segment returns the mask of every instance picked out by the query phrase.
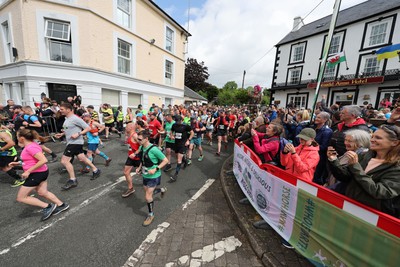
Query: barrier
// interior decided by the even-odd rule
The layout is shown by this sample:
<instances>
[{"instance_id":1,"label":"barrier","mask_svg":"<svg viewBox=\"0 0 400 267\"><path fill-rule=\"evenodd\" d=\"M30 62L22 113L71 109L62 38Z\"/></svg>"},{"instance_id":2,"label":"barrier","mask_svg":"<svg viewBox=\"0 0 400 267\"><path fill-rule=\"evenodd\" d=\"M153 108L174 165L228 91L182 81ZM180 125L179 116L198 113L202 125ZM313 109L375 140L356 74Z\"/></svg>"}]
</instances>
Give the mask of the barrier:
<instances>
[{"instance_id":1,"label":"barrier","mask_svg":"<svg viewBox=\"0 0 400 267\"><path fill-rule=\"evenodd\" d=\"M270 226L286 240L294 246L296 250L317 266L397 266L400 259L398 251L400 244L400 220L363 205L351 199L320 186L295 177L272 165L262 164L255 153L245 146L236 142L235 146L233 171L238 182L244 193L257 211Z\"/></svg>"}]
</instances>

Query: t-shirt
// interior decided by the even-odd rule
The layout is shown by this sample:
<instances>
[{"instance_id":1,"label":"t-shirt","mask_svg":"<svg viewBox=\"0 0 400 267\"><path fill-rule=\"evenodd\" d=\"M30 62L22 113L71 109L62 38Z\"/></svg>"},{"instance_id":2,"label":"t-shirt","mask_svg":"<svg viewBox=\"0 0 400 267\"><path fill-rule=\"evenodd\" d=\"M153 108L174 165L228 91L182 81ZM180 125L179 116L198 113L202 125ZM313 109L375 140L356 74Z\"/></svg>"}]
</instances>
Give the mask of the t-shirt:
<instances>
[{"instance_id":1,"label":"t-shirt","mask_svg":"<svg viewBox=\"0 0 400 267\"><path fill-rule=\"evenodd\" d=\"M162 127L161 123L156 119L153 120L148 123L148 127L150 132L150 138L155 138L159 134L158 132Z\"/></svg>"},{"instance_id":2,"label":"t-shirt","mask_svg":"<svg viewBox=\"0 0 400 267\"><path fill-rule=\"evenodd\" d=\"M189 136L189 132L192 130L190 126L186 124L179 124L175 123L174 125L173 123L171 130L175 137L175 144L180 145L184 145L187 140Z\"/></svg>"},{"instance_id":3,"label":"t-shirt","mask_svg":"<svg viewBox=\"0 0 400 267\"><path fill-rule=\"evenodd\" d=\"M146 152L153 145L150 145L145 148L142 145L139 149L143 150L142 155L143 158L145 154L147 154L154 165L151 167L145 167L143 162L142 167L142 174L143 178L150 179L152 179L157 178L161 176L161 170L156 171L154 174L148 174L148 170L154 169L158 166L158 162L160 162L166 157L162 152L157 146L153 146L150 151Z\"/></svg>"},{"instance_id":4,"label":"t-shirt","mask_svg":"<svg viewBox=\"0 0 400 267\"><path fill-rule=\"evenodd\" d=\"M25 171L29 169L37 163L39 161L33 156L39 153L43 153L42 149L41 149L40 145L35 142L33 142L25 146L21 153L21 158L24 163L23 166L23 170ZM37 169L32 171L31 173L43 172L47 170L48 168L46 164L43 165Z\"/></svg>"},{"instance_id":5,"label":"t-shirt","mask_svg":"<svg viewBox=\"0 0 400 267\"><path fill-rule=\"evenodd\" d=\"M192 121L191 126L194 132L194 137L192 138L201 138L202 133L203 132L199 130L202 129L204 127L202 123L195 121L197 122L193 122ZM200 129L198 130L200 131L196 131L196 128Z\"/></svg>"},{"instance_id":6,"label":"t-shirt","mask_svg":"<svg viewBox=\"0 0 400 267\"><path fill-rule=\"evenodd\" d=\"M368 163L368 164L365 169L365 173L367 173L371 170L381 165L382 163L383 165L384 160L382 159L371 158L369 162Z\"/></svg>"},{"instance_id":7,"label":"t-shirt","mask_svg":"<svg viewBox=\"0 0 400 267\"><path fill-rule=\"evenodd\" d=\"M103 115L103 119L105 123L110 124L114 122L114 117L113 112L111 108L107 109L101 109L101 111ZM110 117L109 119L105 119L106 117Z\"/></svg>"},{"instance_id":8,"label":"t-shirt","mask_svg":"<svg viewBox=\"0 0 400 267\"><path fill-rule=\"evenodd\" d=\"M74 139L70 138L73 134L81 132L82 130L87 128L89 125L85 123L82 119L75 115L71 115L73 116L66 117L64 122L63 124L63 128L66 138L67 144L76 144L83 145L84 141L83 136L80 135L78 138Z\"/></svg>"},{"instance_id":9,"label":"t-shirt","mask_svg":"<svg viewBox=\"0 0 400 267\"><path fill-rule=\"evenodd\" d=\"M171 129L175 122L176 121L172 121L170 122L166 121L164 125L166 133L165 141L169 143L175 143L175 140L173 140L169 137L171 132Z\"/></svg>"}]
</instances>

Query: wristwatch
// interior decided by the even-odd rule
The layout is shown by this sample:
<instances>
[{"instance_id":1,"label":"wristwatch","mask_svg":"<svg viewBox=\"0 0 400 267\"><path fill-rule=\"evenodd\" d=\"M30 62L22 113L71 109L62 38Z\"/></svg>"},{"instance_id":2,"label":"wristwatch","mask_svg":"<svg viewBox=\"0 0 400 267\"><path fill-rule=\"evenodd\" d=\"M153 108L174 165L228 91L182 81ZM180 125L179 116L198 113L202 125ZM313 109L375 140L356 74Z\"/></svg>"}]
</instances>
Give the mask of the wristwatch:
<instances>
[{"instance_id":1,"label":"wristwatch","mask_svg":"<svg viewBox=\"0 0 400 267\"><path fill-rule=\"evenodd\" d=\"M156 171L159 171L161 169L158 167L156 167Z\"/></svg>"}]
</instances>

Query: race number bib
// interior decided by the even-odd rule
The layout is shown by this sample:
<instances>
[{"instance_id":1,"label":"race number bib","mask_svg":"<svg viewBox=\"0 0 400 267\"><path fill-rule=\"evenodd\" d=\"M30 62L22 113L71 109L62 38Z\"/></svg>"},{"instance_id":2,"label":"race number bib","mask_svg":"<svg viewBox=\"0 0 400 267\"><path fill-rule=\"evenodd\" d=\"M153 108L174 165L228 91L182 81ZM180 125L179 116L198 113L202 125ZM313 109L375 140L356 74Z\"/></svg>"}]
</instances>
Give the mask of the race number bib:
<instances>
[{"instance_id":1,"label":"race number bib","mask_svg":"<svg viewBox=\"0 0 400 267\"><path fill-rule=\"evenodd\" d=\"M224 130L225 128L225 126L223 125L219 125L219 129Z\"/></svg>"},{"instance_id":2,"label":"race number bib","mask_svg":"<svg viewBox=\"0 0 400 267\"><path fill-rule=\"evenodd\" d=\"M182 139L182 133L175 133L175 138L178 139Z\"/></svg>"}]
</instances>

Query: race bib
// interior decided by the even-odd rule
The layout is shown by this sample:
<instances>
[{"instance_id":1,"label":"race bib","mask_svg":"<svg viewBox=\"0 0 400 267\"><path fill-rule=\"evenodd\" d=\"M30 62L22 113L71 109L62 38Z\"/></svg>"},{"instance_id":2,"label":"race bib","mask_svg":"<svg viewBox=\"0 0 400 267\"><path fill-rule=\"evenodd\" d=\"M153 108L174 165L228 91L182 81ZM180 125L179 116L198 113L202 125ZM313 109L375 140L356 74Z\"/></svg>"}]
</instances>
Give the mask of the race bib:
<instances>
[{"instance_id":1,"label":"race bib","mask_svg":"<svg viewBox=\"0 0 400 267\"><path fill-rule=\"evenodd\" d=\"M219 125L219 129L225 130L223 129L225 129L225 126L223 125Z\"/></svg>"},{"instance_id":2,"label":"race bib","mask_svg":"<svg viewBox=\"0 0 400 267\"><path fill-rule=\"evenodd\" d=\"M182 133L175 133L175 138L178 139L182 139Z\"/></svg>"}]
</instances>

